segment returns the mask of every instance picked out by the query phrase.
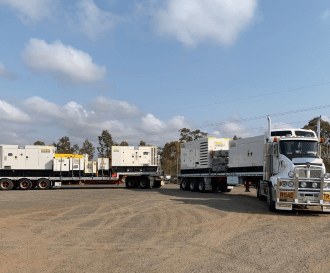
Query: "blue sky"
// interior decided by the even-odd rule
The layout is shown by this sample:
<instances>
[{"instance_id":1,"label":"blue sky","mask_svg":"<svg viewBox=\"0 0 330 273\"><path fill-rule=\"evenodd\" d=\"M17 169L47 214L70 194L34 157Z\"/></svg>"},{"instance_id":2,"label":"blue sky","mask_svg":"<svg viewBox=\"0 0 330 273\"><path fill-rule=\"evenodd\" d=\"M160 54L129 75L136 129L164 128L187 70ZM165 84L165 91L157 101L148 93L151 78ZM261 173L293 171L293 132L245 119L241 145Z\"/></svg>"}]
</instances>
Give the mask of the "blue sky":
<instances>
[{"instance_id":1,"label":"blue sky","mask_svg":"<svg viewBox=\"0 0 330 273\"><path fill-rule=\"evenodd\" d=\"M330 55L330 1L319 1L195 0L129 0L125 1L107 0L0 0L0 127L0 144L31 144L37 140L50 144L65 135L69 136L72 143L81 144L87 138L97 146L97 136L106 128L118 143L125 139L131 145L137 145L141 139L151 144L161 146L166 142L178 139L178 130L184 127L206 131L212 136L232 138L234 134L244 137L261 134L266 127L266 116L271 114L273 125L280 127L302 127L313 117L321 115L323 119L329 121Z\"/></svg>"}]
</instances>

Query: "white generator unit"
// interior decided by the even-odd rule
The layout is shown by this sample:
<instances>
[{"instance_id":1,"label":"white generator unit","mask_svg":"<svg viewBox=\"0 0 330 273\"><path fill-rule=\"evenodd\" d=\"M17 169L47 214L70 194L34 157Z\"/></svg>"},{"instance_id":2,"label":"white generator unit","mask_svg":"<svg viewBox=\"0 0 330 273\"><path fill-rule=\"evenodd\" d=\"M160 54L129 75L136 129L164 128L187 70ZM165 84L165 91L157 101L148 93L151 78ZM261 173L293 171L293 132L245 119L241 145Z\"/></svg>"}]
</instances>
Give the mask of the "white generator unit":
<instances>
[{"instance_id":1,"label":"white generator unit","mask_svg":"<svg viewBox=\"0 0 330 273\"><path fill-rule=\"evenodd\" d=\"M158 164L157 147L153 147L137 146L138 147L130 146L112 146L112 168L113 172L156 172L157 170Z\"/></svg>"},{"instance_id":2,"label":"white generator unit","mask_svg":"<svg viewBox=\"0 0 330 273\"><path fill-rule=\"evenodd\" d=\"M229 154L229 160L228 167L231 168L260 167L263 167L263 163L264 157L263 158L265 136L263 135L258 136L241 139L230 141Z\"/></svg>"},{"instance_id":3,"label":"white generator unit","mask_svg":"<svg viewBox=\"0 0 330 273\"><path fill-rule=\"evenodd\" d=\"M207 137L209 138L199 139L194 141L188 142L181 144L181 173L202 172L209 172L212 168L212 156L215 151L225 150L228 151L230 138L221 138Z\"/></svg>"},{"instance_id":4,"label":"white generator unit","mask_svg":"<svg viewBox=\"0 0 330 273\"><path fill-rule=\"evenodd\" d=\"M0 158L1 160L0 165L0 169L15 170L52 170L52 162L55 152L54 146L40 146L28 145L24 146L12 145L0 145Z\"/></svg>"},{"instance_id":5,"label":"white generator unit","mask_svg":"<svg viewBox=\"0 0 330 273\"><path fill-rule=\"evenodd\" d=\"M58 173L65 172L69 172L70 170L70 158L64 158L59 157L61 158L54 158L53 161L53 171L56 172L60 172Z\"/></svg>"}]
</instances>

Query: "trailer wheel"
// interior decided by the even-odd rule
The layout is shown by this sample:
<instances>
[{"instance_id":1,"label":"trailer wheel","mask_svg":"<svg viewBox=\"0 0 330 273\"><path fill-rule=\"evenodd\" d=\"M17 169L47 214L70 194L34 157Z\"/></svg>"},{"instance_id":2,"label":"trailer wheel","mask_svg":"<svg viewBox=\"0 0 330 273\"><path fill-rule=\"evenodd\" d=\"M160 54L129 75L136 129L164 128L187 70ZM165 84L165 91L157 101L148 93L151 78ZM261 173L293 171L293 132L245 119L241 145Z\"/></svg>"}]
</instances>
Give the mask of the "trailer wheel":
<instances>
[{"instance_id":1,"label":"trailer wheel","mask_svg":"<svg viewBox=\"0 0 330 273\"><path fill-rule=\"evenodd\" d=\"M14 185L12 181L6 178L2 179L0 181L0 190L8 191L12 189Z\"/></svg>"},{"instance_id":2,"label":"trailer wheel","mask_svg":"<svg viewBox=\"0 0 330 273\"><path fill-rule=\"evenodd\" d=\"M203 179L201 179L198 184L198 188L199 192L205 192L205 181L204 183Z\"/></svg>"},{"instance_id":3,"label":"trailer wheel","mask_svg":"<svg viewBox=\"0 0 330 273\"><path fill-rule=\"evenodd\" d=\"M41 190L46 190L50 188L50 182L49 180L45 178L42 178L38 180L37 183L37 188Z\"/></svg>"},{"instance_id":4,"label":"trailer wheel","mask_svg":"<svg viewBox=\"0 0 330 273\"><path fill-rule=\"evenodd\" d=\"M137 187L137 185L136 180L132 178L128 178L126 182L126 188L133 188Z\"/></svg>"},{"instance_id":5,"label":"trailer wheel","mask_svg":"<svg viewBox=\"0 0 330 273\"><path fill-rule=\"evenodd\" d=\"M267 196L268 199L267 200L269 208L270 211L275 212L276 210L275 201L273 201L272 194L273 189L272 188L274 187L270 186L269 188L269 192Z\"/></svg>"},{"instance_id":6,"label":"trailer wheel","mask_svg":"<svg viewBox=\"0 0 330 273\"><path fill-rule=\"evenodd\" d=\"M196 179L192 178L190 181L190 187L191 191L197 191L198 189L198 184Z\"/></svg>"},{"instance_id":7,"label":"trailer wheel","mask_svg":"<svg viewBox=\"0 0 330 273\"><path fill-rule=\"evenodd\" d=\"M32 183L29 179L23 178L18 181L18 185L19 189L24 190L30 190L32 187Z\"/></svg>"},{"instance_id":8,"label":"trailer wheel","mask_svg":"<svg viewBox=\"0 0 330 273\"><path fill-rule=\"evenodd\" d=\"M142 178L139 182L139 184L140 188L145 189L149 189L150 187L150 182L148 178Z\"/></svg>"},{"instance_id":9,"label":"trailer wheel","mask_svg":"<svg viewBox=\"0 0 330 273\"><path fill-rule=\"evenodd\" d=\"M183 178L181 182L180 187L182 190L188 190L188 182L186 178Z\"/></svg>"}]
</instances>

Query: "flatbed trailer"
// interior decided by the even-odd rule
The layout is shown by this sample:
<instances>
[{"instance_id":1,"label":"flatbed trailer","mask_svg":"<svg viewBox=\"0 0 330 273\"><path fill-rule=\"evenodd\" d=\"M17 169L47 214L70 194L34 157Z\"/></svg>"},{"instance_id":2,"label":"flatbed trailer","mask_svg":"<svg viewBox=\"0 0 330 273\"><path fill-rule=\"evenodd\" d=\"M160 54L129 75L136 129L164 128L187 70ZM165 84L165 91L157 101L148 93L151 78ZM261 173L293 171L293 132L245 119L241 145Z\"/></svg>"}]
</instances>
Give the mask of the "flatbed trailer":
<instances>
[{"instance_id":1,"label":"flatbed trailer","mask_svg":"<svg viewBox=\"0 0 330 273\"><path fill-rule=\"evenodd\" d=\"M60 187L66 185L74 185L91 184L95 185L100 184L100 185L111 184L118 184L125 183L126 188L141 188L146 189L151 187L158 188L162 186L163 182L161 178L162 173L158 172L135 172L131 173L117 173L111 177L105 176L102 177L98 176L89 176L91 177L79 176L65 177L61 176L41 177L19 177L21 176L13 177L0 177L0 186L2 190L7 190L14 189L18 188L22 190L28 190L33 188L37 188L41 190L46 190L53 187Z\"/></svg>"}]
</instances>

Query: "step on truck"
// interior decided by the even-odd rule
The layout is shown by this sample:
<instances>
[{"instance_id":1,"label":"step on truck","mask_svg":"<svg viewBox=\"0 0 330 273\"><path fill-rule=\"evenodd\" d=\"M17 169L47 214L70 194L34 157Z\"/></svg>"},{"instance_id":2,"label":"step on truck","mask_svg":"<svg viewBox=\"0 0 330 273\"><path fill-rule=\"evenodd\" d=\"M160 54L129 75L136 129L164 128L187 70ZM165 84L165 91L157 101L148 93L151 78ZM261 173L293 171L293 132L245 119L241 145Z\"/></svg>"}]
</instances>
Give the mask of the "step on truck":
<instances>
[{"instance_id":1,"label":"step on truck","mask_svg":"<svg viewBox=\"0 0 330 273\"><path fill-rule=\"evenodd\" d=\"M330 175L326 171L321 155L320 143L324 140L320 139L320 118L318 122L318 136L313 130L295 129L289 129L271 130L271 118L268 115L268 130L264 135L235 140L210 138L183 143L181 147L181 173L178 177L182 180L180 186L182 190L198 191L203 192L207 190L228 192L228 187L251 182L256 185L257 197L261 200L265 199L271 211L280 210L291 210L295 208L308 208L308 206L320 206L324 212L330 212Z\"/></svg>"},{"instance_id":2,"label":"step on truck","mask_svg":"<svg viewBox=\"0 0 330 273\"><path fill-rule=\"evenodd\" d=\"M103 184L120 184L124 182L127 188L158 188L162 186L161 178L161 174L158 169L159 164L159 160L156 147L113 146L111 149L111 158L98 158L97 161L89 160L87 154L83 155L69 154L56 154L54 146L40 146L28 145L24 146L12 145L0 145L0 190L5 190L18 189L25 190L36 189L45 190L55 187L60 187L64 185Z\"/></svg>"}]
</instances>

